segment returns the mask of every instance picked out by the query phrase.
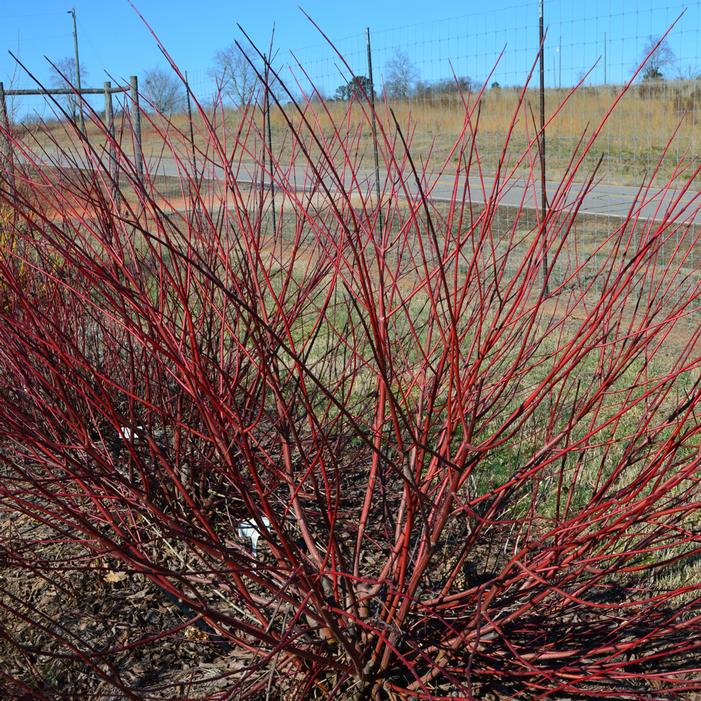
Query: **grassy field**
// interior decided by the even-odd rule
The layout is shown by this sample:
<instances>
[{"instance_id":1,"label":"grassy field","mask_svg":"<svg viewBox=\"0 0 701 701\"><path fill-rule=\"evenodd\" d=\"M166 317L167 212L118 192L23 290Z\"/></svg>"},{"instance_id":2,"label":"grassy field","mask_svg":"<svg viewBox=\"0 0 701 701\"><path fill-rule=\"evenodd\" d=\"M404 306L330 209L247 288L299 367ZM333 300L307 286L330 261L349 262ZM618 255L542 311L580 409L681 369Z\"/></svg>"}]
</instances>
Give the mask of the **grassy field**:
<instances>
[{"instance_id":1,"label":"grassy field","mask_svg":"<svg viewBox=\"0 0 701 701\"><path fill-rule=\"evenodd\" d=\"M700 154L701 86L698 81L673 81L656 85L635 85L623 96L604 126L579 175L583 178L602 156L600 175L607 183L637 185L659 167L657 176L660 181L668 179L683 161L687 168L679 177L689 179ZM458 160L452 148L464 125L464 107L459 95L447 95L429 100L410 100L390 104L378 103L380 129L391 141L396 134L391 108L411 146L412 155L417 163L447 159ZM546 111L549 121L546 132L547 175L549 179L561 179L567 171L573 154L581 137L588 138L598 126L621 91L621 86L581 88L570 96L566 90L547 90ZM514 165L536 133L538 95L536 90L528 91L520 108L518 89L487 89L473 113L473 124L479 123L479 135L476 141L481 166L486 174L493 174L497 168L512 115L518 110L519 115L506 156L506 163ZM364 105L330 101L324 108L317 102L316 114L305 111L315 135L330 137L335 129L355 135L356 153L369 167L372 153L372 136L363 115ZM273 109L271 118L273 150L280 159L291 158L293 147L288 119L303 133L310 134L296 110L290 104ZM145 153L156 157L163 150L163 137L175 130L190 134L186 114L172 116L171 123L157 117L142 124ZM244 119L241 110L220 110L212 117L215 127L223 137L234 135ZM203 121L196 113L194 127L197 145L203 146L208 138ZM60 143L66 142L63 125L55 124L49 134ZM95 138L99 130L93 125L87 131ZM470 108L474 107L476 95L469 97ZM40 141L47 144L47 134L41 134ZM519 167L524 171L529 167L524 161ZM265 129L262 113L259 128ZM123 147L128 151L132 146L126 142ZM659 165L666 148L668 154Z\"/></svg>"},{"instance_id":2,"label":"grassy field","mask_svg":"<svg viewBox=\"0 0 701 701\"><path fill-rule=\"evenodd\" d=\"M670 148L670 156L663 165L659 176L668 177L684 154L690 160L697 158L699 149L699 115L697 111L701 89L692 83L673 83L654 91L644 90L639 85L623 96L604 127L588 159L592 162L604 155L602 175L608 183L637 184L644 175L652 172L678 126L679 131ZM546 92L546 118L552 118L546 129L546 151L549 177L560 178L566 171L577 142L584 134L588 137L599 124L620 91L620 87L584 88L568 97L565 90ZM425 150L434 139L438 153L446 152L450 137L456 137L462 125L462 110L454 98L442 104L404 104L395 109L402 123L411 118L415 125L417 151ZM492 89L485 94L480 102L478 146L487 172L493 172L512 115L517 108L519 93L511 89ZM535 133L533 118L537 119L538 93L532 89L526 96L517 127L513 134L512 153L519 154Z\"/></svg>"}]
</instances>

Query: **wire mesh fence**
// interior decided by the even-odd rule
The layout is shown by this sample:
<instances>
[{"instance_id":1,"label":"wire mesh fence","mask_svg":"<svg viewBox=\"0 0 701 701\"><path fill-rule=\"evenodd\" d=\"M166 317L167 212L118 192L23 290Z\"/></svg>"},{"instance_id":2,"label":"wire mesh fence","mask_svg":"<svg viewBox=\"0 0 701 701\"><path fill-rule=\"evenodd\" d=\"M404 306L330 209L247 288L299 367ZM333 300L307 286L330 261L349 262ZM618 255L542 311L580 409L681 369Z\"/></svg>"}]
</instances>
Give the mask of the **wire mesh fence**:
<instances>
[{"instance_id":1,"label":"wire mesh fence","mask_svg":"<svg viewBox=\"0 0 701 701\"><path fill-rule=\"evenodd\" d=\"M577 177L584 178L598 165L597 178L610 186L637 186L646 179L663 184L674 176L680 186L689 181L701 155L701 2L665 3L609 2L603 13L599 4L545 2L545 55L546 155L548 179L556 183L569 172L572 156L583 134L589 135L602 120L616 98L621 97ZM378 111L388 119L385 107L390 107L412 135L412 148L417 157L449 158L451 147L463 126L464 98L480 102L478 141L481 166L488 175L494 173L501 156L506 132L522 91L526 89L518 127L511 140L511 152L517 159L537 132L538 3L534 0L505 8L485 8L457 16L375 30L370 23L375 90L380 101ZM330 115L345 115L353 81L368 75L366 28L361 27L344 37L332 37L333 46L319 37L300 47L278 47L273 63L290 93L277 86L273 89L283 106L291 97L319 95L329 102ZM214 70L190 73L190 86L204 104L210 103L222 88L221 75ZM621 215L603 208L584 227L583 237L596 241L619 226ZM569 266L560 259L552 266L555 285L567 282ZM273 141L282 142L286 123L273 115ZM695 275L696 261L693 254L684 261L685 274ZM599 281L591 280L593 291Z\"/></svg>"},{"instance_id":2,"label":"wire mesh fence","mask_svg":"<svg viewBox=\"0 0 701 701\"><path fill-rule=\"evenodd\" d=\"M598 179L612 186L634 186L654 175L662 184L676 173L682 160L686 165L677 182L688 181L700 156L701 104L701 0L686 3L676 2L557 3L546 0L544 45L547 175L555 183L569 171L572 154L583 134L590 134L629 81L634 81L607 122L579 175L585 178L599 161ZM392 107L401 125L411 132L413 155L422 160L430 153L435 162L451 157L451 147L463 127L464 99L480 102L478 141L481 167L486 174L493 174L502 155L505 135L522 91L528 86L510 149L515 163L537 131L537 81L532 79L539 52L538 1L533 0L506 7L488 7L452 17L429 19L420 23L374 28L369 20L378 111L391 127L386 107ZM279 111L294 97L320 95L328 101L331 119L345 114L353 78L367 76L367 37L362 17L350 33L327 42L310 23L308 41L300 40L300 46L276 46L272 62L287 90L277 82L272 87L279 104L272 114L272 147L285 149L287 126ZM208 70L187 70L189 86L205 109L220 100L228 113L218 124L234 127L241 97L216 65L216 47L210 47L214 61ZM145 118L144 152L150 168L161 156L160 126ZM129 101L115 96L116 116L129 110ZM177 128L187 132L186 114L170 117ZM262 64L242 37L240 43L256 67ZM617 213L598 212L598 217L608 219L608 229L616 225ZM170 173L168 191L177 196L180 186ZM371 135L365 134L361 146L368 149ZM247 69L245 59L238 69Z\"/></svg>"},{"instance_id":3,"label":"wire mesh fence","mask_svg":"<svg viewBox=\"0 0 701 701\"><path fill-rule=\"evenodd\" d=\"M701 1L681 2L623 2L562 3L545 0L545 26L544 59L547 114L552 117L573 86L582 84L547 126L547 171L554 180L562 176L580 136L598 122L660 37L670 28L669 34L649 59L601 133L591 159L604 158L600 173L608 183L634 185L655 169L673 133L678 130L659 175L668 178L681 158L696 161L701 150ZM462 126L462 94L484 90L481 100L479 139L483 164L487 171L493 171L511 114L535 64L539 48L538 0L483 8L455 16L432 18L416 23L374 27L372 17L349 19L349 34L332 37L333 47L313 28L296 44L275 47L273 64L294 95L317 92L329 101L344 97L351 77L367 75L366 24L370 28L376 91L392 105L404 125L410 120L415 127L414 146L417 152L447 155L453 139ZM220 90L225 103L233 107L239 101L217 66L217 52L226 52L226 47L202 47L212 57L210 69L188 69L188 78L195 95L206 105L212 102ZM8 112L50 120L57 108L46 101L8 97ZM535 93L528 93L520 131L514 135L514 151L523 148L530 107L537 104ZM243 36L239 38L246 54L254 55ZM85 98L99 113L100 99ZM279 97L284 103L289 97L278 89ZM144 70L134 69L143 79Z\"/></svg>"},{"instance_id":4,"label":"wire mesh fence","mask_svg":"<svg viewBox=\"0 0 701 701\"><path fill-rule=\"evenodd\" d=\"M652 55L604 128L592 157L604 156L601 173L609 183L636 184L655 169L673 133L678 130L660 175L668 177L681 158L698 159L701 112L701 2L663 3L611 2L602 14L600 5L545 2L545 74L546 110L551 117L573 86L582 85L548 125L547 155L548 171L555 179L565 173L572 151L583 133L599 122L609 106L651 51ZM434 153L447 153L452 138L462 126L462 92L485 90L481 101L480 136L484 165L493 165L518 96L536 63L539 46L537 1L507 7L481 9L464 15L377 30L370 24L376 91L403 114L411 113L418 151L432 146ZM327 100L341 99L352 76L367 75L366 29L359 25L356 32L344 37L333 37L334 48L320 38L303 47L279 47L275 62L281 74L294 93L316 91ZM213 97L217 89L216 73L203 71L191 73L191 86L202 100ZM537 104L536 94L529 94L525 103ZM523 134L517 134L516 146L523 146ZM671 28L655 52L654 45Z\"/></svg>"}]
</instances>

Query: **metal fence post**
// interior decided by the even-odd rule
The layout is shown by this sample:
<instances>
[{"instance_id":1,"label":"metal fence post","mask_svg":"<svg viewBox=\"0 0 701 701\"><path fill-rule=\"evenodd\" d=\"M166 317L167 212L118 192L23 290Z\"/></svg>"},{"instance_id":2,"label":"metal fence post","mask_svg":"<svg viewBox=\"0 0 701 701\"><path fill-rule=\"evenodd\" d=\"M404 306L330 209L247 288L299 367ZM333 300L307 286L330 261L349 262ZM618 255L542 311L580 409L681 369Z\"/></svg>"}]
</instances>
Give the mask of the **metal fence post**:
<instances>
[{"instance_id":1,"label":"metal fence post","mask_svg":"<svg viewBox=\"0 0 701 701\"><path fill-rule=\"evenodd\" d=\"M72 15L74 31L73 33L74 41L75 62L76 70L76 78L78 114L80 129L84 136L87 136L87 134L83 110L83 98L81 76L79 53L76 12L75 7L67 12Z\"/></svg>"},{"instance_id":2,"label":"metal fence post","mask_svg":"<svg viewBox=\"0 0 701 701\"><path fill-rule=\"evenodd\" d=\"M195 177L197 169L196 160L196 154L192 107L191 98L191 90L187 71L185 71L185 80L187 107L190 140L191 144L192 165L193 169L193 178Z\"/></svg>"},{"instance_id":3,"label":"metal fence post","mask_svg":"<svg viewBox=\"0 0 701 701\"><path fill-rule=\"evenodd\" d=\"M376 116L374 83L372 63L372 56L370 34L369 26L366 30L367 58L368 75L370 86L370 96L372 119L373 149L374 153L375 182L375 186L379 219L379 225L380 237L384 236L384 229L383 214L381 204L381 197L379 167L379 160Z\"/></svg>"},{"instance_id":4,"label":"metal fence post","mask_svg":"<svg viewBox=\"0 0 701 701\"><path fill-rule=\"evenodd\" d=\"M540 144L541 188L541 222L544 245L543 270L544 294L549 295L549 276L547 226L546 220L547 212L546 167L546 155L545 150L546 146L545 131L545 96L544 73L544 17L543 0L539 2L539 28L540 50L539 66L540 90L539 101L540 123Z\"/></svg>"},{"instance_id":5,"label":"metal fence post","mask_svg":"<svg viewBox=\"0 0 701 701\"><path fill-rule=\"evenodd\" d=\"M135 164L139 181L143 184L144 176L141 123L140 114L138 84L138 80L137 76L130 76L130 83L131 105L134 148L134 154Z\"/></svg>"},{"instance_id":6,"label":"metal fence post","mask_svg":"<svg viewBox=\"0 0 701 701\"><path fill-rule=\"evenodd\" d=\"M277 232L277 221L274 177L273 170L272 135L270 109L270 64L268 56L264 56L265 65L264 106L266 127L268 154L270 174L271 207L273 231Z\"/></svg>"},{"instance_id":7,"label":"metal fence post","mask_svg":"<svg viewBox=\"0 0 701 701\"><path fill-rule=\"evenodd\" d=\"M105 104L104 121L107 129L108 147L107 151L108 155L108 166L110 175L112 180L113 196L115 200L119 200L119 190L117 182L118 176L118 172L114 140L115 136L112 95L112 86L110 81L104 81L104 94Z\"/></svg>"}]
</instances>

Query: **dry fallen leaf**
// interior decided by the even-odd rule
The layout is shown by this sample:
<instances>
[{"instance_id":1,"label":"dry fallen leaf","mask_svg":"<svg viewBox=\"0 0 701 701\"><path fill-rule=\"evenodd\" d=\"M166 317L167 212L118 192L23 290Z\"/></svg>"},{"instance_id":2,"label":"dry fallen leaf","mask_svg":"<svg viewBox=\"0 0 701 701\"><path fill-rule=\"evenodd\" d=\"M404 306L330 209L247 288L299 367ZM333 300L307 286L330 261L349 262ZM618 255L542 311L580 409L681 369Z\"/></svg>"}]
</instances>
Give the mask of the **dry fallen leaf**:
<instances>
[{"instance_id":1,"label":"dry fallen leaf","mask_svg":"<svg viewBox=\"0 0 701 701\"><path fill-rule=\"evenodd\" d=\"M111 584L114 583L119 583L125 580L127 576L127 572L116 572L111 570L103 577L104 581Z\"/></svg>"},{"instance_id":2,"label":"dry fallen leaf","mask_svg":"<svg viewBox=\"0 0 701 701\"><path fill-rule=\"evenodd\" d=\"M208 636L206 632L194 626L189 626L185 631L185 637L191 640L203 641L208 640Z\"/></svg>"}]
</instances>

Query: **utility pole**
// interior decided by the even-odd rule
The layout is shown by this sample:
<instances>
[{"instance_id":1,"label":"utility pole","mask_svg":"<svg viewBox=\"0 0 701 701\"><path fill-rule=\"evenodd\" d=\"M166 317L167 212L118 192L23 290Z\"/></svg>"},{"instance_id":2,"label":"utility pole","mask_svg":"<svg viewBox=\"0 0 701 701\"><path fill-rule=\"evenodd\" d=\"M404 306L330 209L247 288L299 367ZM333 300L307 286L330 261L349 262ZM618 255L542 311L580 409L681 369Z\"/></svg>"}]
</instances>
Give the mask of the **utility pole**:
<instances>
[{"instance_id":1,"label":"utility pole","mask_svg":"<svg viewBox=\"0 0 701 701\"><path fill-rule=\"evenodd\" d=\"M78 95L79 122L82 133L86 136L86 131L83 112L82 99L81 70L80 69L79 52L76 13L75 6L66 12L72 15L73 23L73 31L75 58L76 74L76 82Z\"/></svg>"},{"instance_id":2,"label":"utility pole","mask_svg":"<svg viewBox=\"0 0 701 701\"><path fill-rule=\"evenodd\" d=\"M546 217L547 209L546 174L545 133L545 96L544 73L544 0L539 1L539 23L540 57L539 65L540 71L540 152L541 178L541 223L544 246L543 259L543 272L544 294L549 295L548 272L548 247Z\"/></svg>"}]
</instances>

